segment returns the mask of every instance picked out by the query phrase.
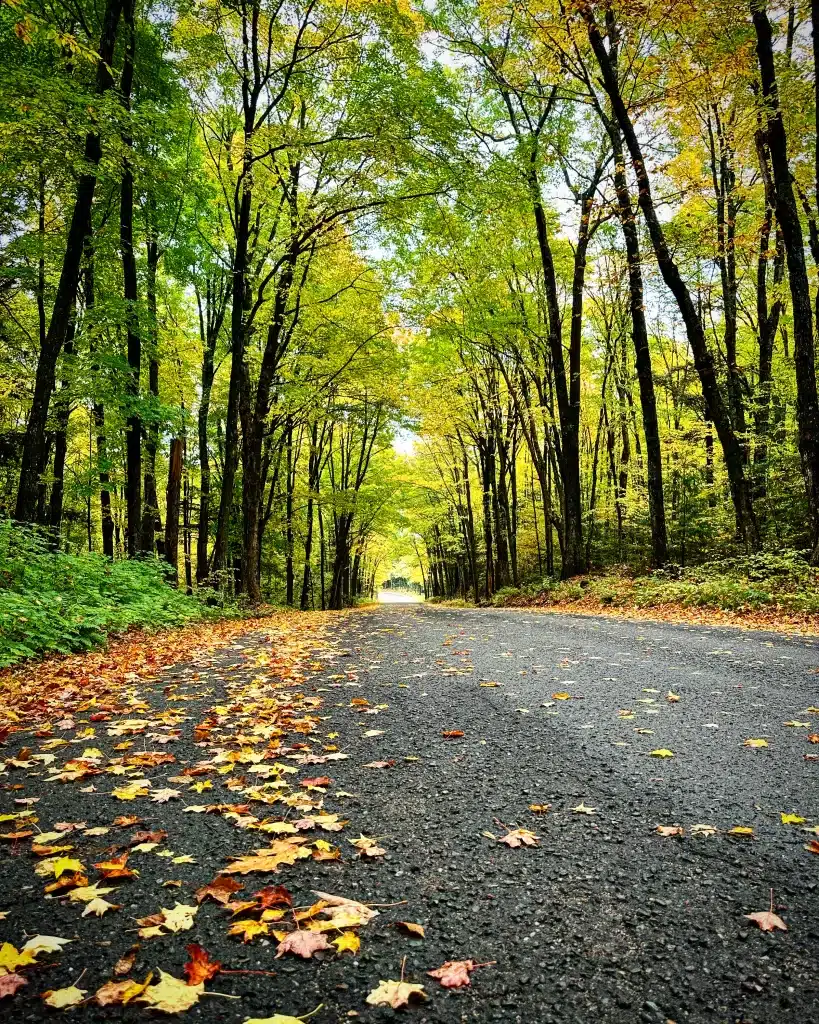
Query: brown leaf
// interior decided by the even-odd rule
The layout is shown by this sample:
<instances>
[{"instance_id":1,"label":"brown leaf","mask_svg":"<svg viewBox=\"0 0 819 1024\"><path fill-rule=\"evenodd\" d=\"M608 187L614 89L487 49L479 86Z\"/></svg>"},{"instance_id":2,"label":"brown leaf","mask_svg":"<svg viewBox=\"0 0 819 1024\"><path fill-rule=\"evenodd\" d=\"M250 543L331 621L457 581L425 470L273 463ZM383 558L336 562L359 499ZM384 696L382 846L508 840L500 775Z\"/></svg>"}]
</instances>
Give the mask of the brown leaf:
<instances>
[{"instance_id":1,"label":"brown leaf","mask_svg":"<svg viewBox=\"0 0 819 1024\"><path fill-rule=\"evenodd\" d=\"M308 778L301 781L300 784L303 787L308 787L312 786L319 787L327 787L333 784L334 780L326 776L317 776L319 777Z\"/></svg>"},{"instance_id":2,"label":"brown leaf","mask_svg":"<svg viewBox=\"0 0 819 1024\"><path fill-rule=\"evenodd\" d=\"M276 959L288 952L304 958L311 958L315 952L332 948L323 933L314 931L298 930L287 935L277 946Z\"/></svg>"},{"instance_id":3,"label":"brown leaf","mask_svg":"<svg viewBox=\"0 0 819 1024\"><path fill-rule=\"evenodd\" d=\"M396 764L395 760L389 760L385 761L373 761L365 764L361 767L374 769L391 768Z\"/></svg>"},{"instance_id":4,"label":"brown leaf","mask_svg":"<svg viewBox=\"0 0 819 1024\"><path fill-rule=\"evenodd\" d=\"M292 906L292 896L288 890L282 885L266 886L254 894L258 900L261 908L268 909L280 906Z\"/></svg>"},{"instance_id":5,"label":"brown leaf","mask_svg":"<svg viewBox=\"0 0 819 1024\"><path fill-rule=\"evenodd\" d=\"M19 974L13 972L0 976L0 999L13 996L22 987L28 984L27 979Z\"/></svg>"},{"instance_id":6,"label":"brown leaf","mask_svg":"<svg viewBox=\"0 0 819 1024\"><path fill-rule=\"evenodd\" d=\"M768 932L777 929L787 931L787 926L783 920L777 915L771 911L763 911L745 915L746 918L755 922L761 930Z\"/></svg>"},{"instance_id":7,"label":"brown leaf","mask_svg":"<svg viewBox=\"0 0 819 1024\"><path fill-rule=\"evenodd\" d=\"M122 976L128 974L133 968L139 947L136 946L121 957L114 966L113 973L118 976Z\"/></svg>"},{"instance_id":8,"label":"brown leaf","mask_svg":"<svg viewBox=\"0 0 819 1024\"><path fill-rule=\"evenodd\" d=\"M416 923L404 921L396 922L396 927L415 937L425 938L425 930L423 926Z\"/></svg>"},{"instance_id":9,"label":"brown leaf","mask_svg":"<svg viewBox=\"0 0 819 1024\"><path fill-rule=\"evenodd\" d=\"M225 905L230 901L232 894L242 889L243 885L234 879L220 874L212 881L196 890L195 896L198 904L209 897L219 904Z\"/></svg>"},{"instance_id":10,"label":"brown leaf","mask_svg":"<svg viewBox=\"0 0 819 1024\"><path fill-rule=\"evenodd\" d=\"M155 831L151 831L143 830L133 833L129 841L131 845L137 845L143 843L160 843L167 838L168 834L165 830L160 829Z\"/></svg>"},{"instance_id":11,"label":"brown leaf","mask_svg":"<svg viewBox=\"0 0 819 1024\"><path fill-rule=\"evenodd\" d=\"M512 848L517 848L521 846L537 846L539 841L537 836L527 829L520 829L511 830L504 836L499 838L498 842L503 843Z\"/></svg>"},{"instance_id":12,"label":"brown leaf","mask_svg":"<svg viewBox=\"0 0 819 1024\"><path fill-rule=\"evenodd\" d=\"M192 959L183 966L183 972L186 976L188 985L197 985L213 978L221 970L221 962L211 960L207 951L197 944L193 943L186 946L187 951Z\"/></svg>"},{"instance_id":13,"label":"brown leaf","mask_svg":"<svg viewBox=\"0 0 819 1024\"><path fill-rule=\"evenodd\" d=\"M453 730L446 730L441 732L441 737L449 739L462 738L464 735L464 731L455 729Z\"/></svg>"},{"instance_id":14,"label":"brown leaf","mask_svg":"<svg viewBox=\"0 0 819 1024\"><path fill-rule=\"evenodd\" d=\"M447 961L441 967L427 972L428 975L439 980L441 986L445 988L458 988L470 985L470 972L474 970L476 966L473 960L466 960L462 961Z\"/></svg>"},{"instance_id":15,"label":"brown leaf","mask_svg":"<svg viewBox=\"0 0 819 1024\"><path fill-rule=\"evenodd\" d=\"M104 879L130 879L138 876L139 873L125 866L129 855L128 851L118 857L111 858L111 860L97 863L93 865L97 870L101 872Z\"/></svg>"},{"instance_id":16,"label":"brown leaf","mask_svg":"<svg viewBox=\"0 0 819 1024\"><path fill-rule=\"evenodd\" d=\"M681 826L675 825L666 826L657 824L656 832L663 837L680 837L684 836L684 830Z\"/></svg>"}]
</instances>

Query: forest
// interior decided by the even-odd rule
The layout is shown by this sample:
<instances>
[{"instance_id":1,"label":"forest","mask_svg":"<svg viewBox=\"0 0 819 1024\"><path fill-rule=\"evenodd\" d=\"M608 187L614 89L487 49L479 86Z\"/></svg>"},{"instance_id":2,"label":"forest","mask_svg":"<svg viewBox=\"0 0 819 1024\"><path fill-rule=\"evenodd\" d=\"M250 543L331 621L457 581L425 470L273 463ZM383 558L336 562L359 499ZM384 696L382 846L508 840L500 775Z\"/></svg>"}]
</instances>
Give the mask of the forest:
<instances>
[{"instance_id":1,"label":"forest","mask_svg":"<svg viewBox=\"0 0 819 1024\"><path fill-rule=\"evenodd\" d=\"M819 405L816 375L819 249L819 3L710 0L170 0L1 0L0 21L0 561L4 613L26 624L44 592L65 593L82 574L127 598L160 580L167 615L178 616L186 593L208 600L336 610L370 597L390 572L419 581L428 596L475 601L607 570L675 575L710 562L810 569L819 559Z\"/></svg>"}]
</instances>

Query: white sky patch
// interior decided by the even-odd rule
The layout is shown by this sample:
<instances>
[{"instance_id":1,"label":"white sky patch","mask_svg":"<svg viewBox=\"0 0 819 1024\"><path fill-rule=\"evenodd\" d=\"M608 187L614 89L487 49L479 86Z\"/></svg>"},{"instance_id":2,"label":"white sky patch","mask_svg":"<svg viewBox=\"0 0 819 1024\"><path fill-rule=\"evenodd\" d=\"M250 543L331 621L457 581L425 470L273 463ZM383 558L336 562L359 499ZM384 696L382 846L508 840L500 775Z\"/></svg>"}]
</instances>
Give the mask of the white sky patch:
<instances>
[{"instance_id":1,"label":"white sky patch","mask_svg":"<svg viewBox=\"0 0 819 1024\"><path fill-rule=\"evenodd\" d=\"M393 441L393 448L397 454L410 457L414 456L418 437L413 431L401 428L397 431Z\"/></svg>"}]
</instances>

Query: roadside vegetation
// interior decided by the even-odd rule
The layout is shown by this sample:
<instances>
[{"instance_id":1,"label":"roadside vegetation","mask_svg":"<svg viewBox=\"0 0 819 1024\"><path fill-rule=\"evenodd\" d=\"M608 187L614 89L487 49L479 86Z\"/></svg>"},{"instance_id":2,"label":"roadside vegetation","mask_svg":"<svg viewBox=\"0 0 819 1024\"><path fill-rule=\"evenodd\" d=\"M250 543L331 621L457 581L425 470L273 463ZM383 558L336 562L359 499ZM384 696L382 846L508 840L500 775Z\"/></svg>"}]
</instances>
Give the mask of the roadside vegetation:
<instances>
[{"instance_id":1,"label":"roadside vegetation","mask_svg":"<svg viewBox=\"0 0 819 1024\"><path fill-rule=\"evenodd\" d=\"M0 520L0 668L46 653L66 653L88 650L103 644L110 636L136 626L151 630L174 626L223 613L224 609L208 607L205 602L168 585L167 575L159 561L135 560L112 561L96 553L75 554L50 548L46 538L31 531L13 527L8 520Z\"/></svg>"}]
</instances>

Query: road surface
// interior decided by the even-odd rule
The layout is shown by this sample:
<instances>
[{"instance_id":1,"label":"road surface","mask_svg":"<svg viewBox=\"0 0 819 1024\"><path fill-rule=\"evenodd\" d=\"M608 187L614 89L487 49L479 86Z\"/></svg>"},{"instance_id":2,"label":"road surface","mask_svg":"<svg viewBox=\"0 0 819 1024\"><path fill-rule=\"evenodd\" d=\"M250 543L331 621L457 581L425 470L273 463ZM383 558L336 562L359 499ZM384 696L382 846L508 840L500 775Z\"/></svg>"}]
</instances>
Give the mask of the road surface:
<instances>
[{"instance_id":1,"label":"road surface","mask_svg":"<svg viewBox=\"0 0 819 1024\"><path fill-rule=\"evenodd\" d=\"M321 750L336 748L350 757L300 768L301 776L331 776L323 806L351 823L323 837L341 848L341 861L300 861L274 875L242 876L247 892L274 883L288 886L298 907L311 904L313 889L387 907L360 931L361 951L274 959L277 937L243 943L226 935L227 915L215 902L202 902L192 930L140 943L133 977L156 965L179 977L191 940L231 969L276 971L275 975L217 975L206 988L242 999L204 998L181 1019L234 1024L279 1013L304 1015L321 1003L315 1023L393 1020L394 1010L369 1006L365 996L386 978L423 984L429 1000L399 1012L411 1021L447 1024L476 1021L531 1024L808 1023L819 1019L819 857L806 850L819 823L818 746L807 739L819 731L818 653L815 641L743 631L515 611L442 609L426 605L394 605L332 617L298 688L307 700L321 699ZM183 802L120 804L18 772L26 797L38 796L41 829L58 820L103 826L124 811L142 814L145 828L168 830L168 845L195 858L193 866L142 856L140 878L116 890L119 912L81 919L76 904L44 900L28 854L6 844L2 863L7 914L0 935L18 946L23 933L79 937L13 1000L14 1022L52 1018L38 996L78 978L91 995L134 942L134 918L183 902L235 858L270 842L216 814L182 813ZM240 709L226 704L264 685L266 639L255 634L204 662L175 668L146 689L153 714L168 713L167 695L188 695L181 738L172 748L179 761L200 761L204 752L190 744L194 725ZM468 988L445 990L425 972L450 960L479 962ZM185 804L238 800L212 768L210 792L183 795ZM122 1020L123 1010L86 1004L72 1011L77 1020ZM789 929L766 934L744 915L771 908ZM510 848L496 840L518 827L534 833L537 845ZM361 858L349 839L373 837L386 854ZM180 769L167 767L147 773L156 789ZM422 924L426 938L408 938L398 921ZM144 1018L151 1011L131 1003L124 1019ZM658 835L657 825L682 827L683 836ZM249 802L258 820L271 810ZM98 731L94 746L116 744ZM783 824L783 814L806 820Z\"/></svg>"}]
</instances>

